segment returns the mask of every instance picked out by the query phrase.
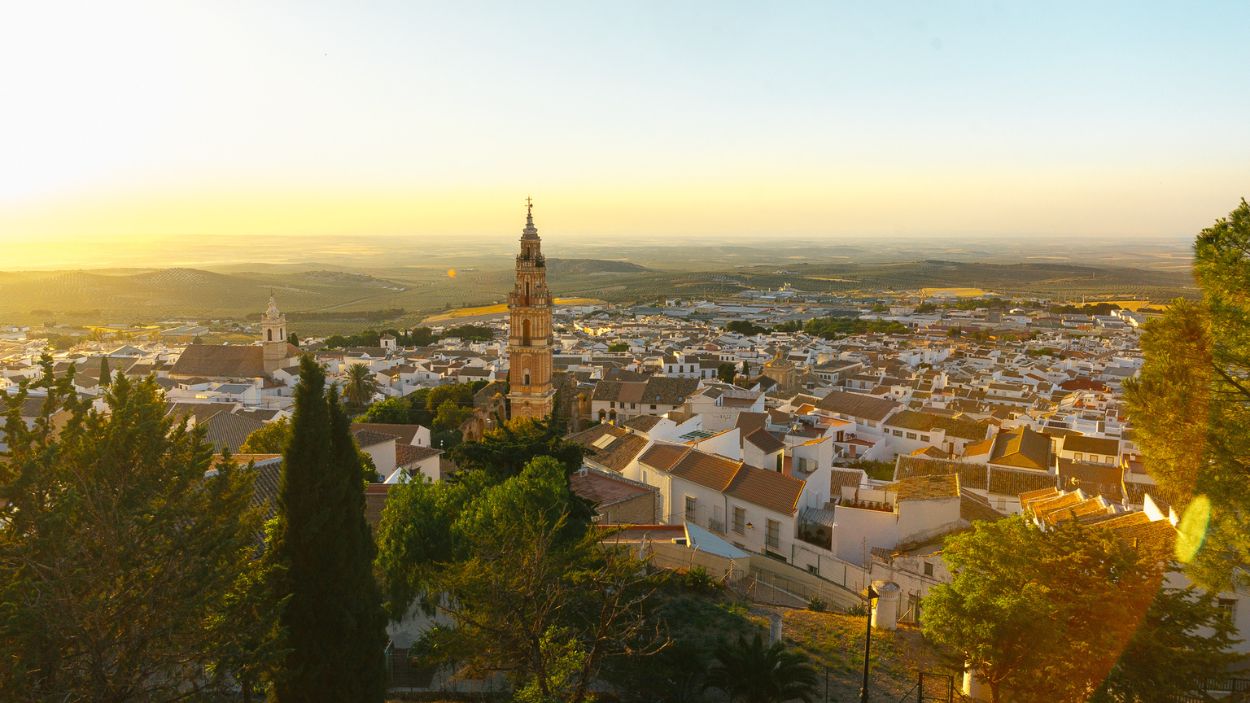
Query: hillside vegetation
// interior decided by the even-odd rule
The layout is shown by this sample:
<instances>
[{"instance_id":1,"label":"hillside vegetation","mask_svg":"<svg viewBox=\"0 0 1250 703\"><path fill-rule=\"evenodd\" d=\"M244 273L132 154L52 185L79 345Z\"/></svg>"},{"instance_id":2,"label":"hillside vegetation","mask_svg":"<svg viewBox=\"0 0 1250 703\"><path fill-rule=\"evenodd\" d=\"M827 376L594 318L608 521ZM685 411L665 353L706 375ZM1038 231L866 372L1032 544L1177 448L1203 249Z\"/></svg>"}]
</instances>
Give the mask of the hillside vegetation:
<instances>
[{"instance_id":1,"label":"hillside vegetation","mask_svg":"<svg viewBox=\"0 0 1250 703\"><path fill-rule=\"evenodd\" d=\"M489 267L452 269L438 266L384 268L356 271L332 270L321 264L307 270L259 265L250 273L237 264L221 272L189 268L94 271L36 271L0 273L0 322L37 323L51 319L72 323L153 321L173 317L212 318L243 318L260 312L271 289L293 321L305 320L304 334L332 332L321 323L352 322L354 312L391 311L395 327L452 310L502 305L514 281L511 266L493 262ZM617 260L585 259L549 259L551 289L562 298L590 297L611 302L652 302L659 296L695 298L733 295L749 288L775 288L788 284L802 291L846 295L943 288L980 289L1003 295L1033 295L1067 299L1084 296L1161 302L1195 293L1187 272L1042 262L998 264L934 260L870 264L808 260L785 265L738 265L708 271L709 261L699 261L699 269L663 270Z\"/></svg>"}]
</instances>

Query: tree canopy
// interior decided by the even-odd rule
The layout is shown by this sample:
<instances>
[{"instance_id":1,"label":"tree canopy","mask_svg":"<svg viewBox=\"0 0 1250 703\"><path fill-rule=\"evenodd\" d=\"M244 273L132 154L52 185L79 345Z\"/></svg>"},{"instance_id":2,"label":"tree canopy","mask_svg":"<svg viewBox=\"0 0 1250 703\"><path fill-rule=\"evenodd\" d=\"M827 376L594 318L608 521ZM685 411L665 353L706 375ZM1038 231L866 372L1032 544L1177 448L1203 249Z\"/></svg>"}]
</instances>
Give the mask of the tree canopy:
<instances>
[{"instance_id":1,"label":"tree canopy","mask_svg":"<svg viewBox=\"0 0 1250 703\"><path fill-rule=\"evenodd\" d=\"M190 430L166 417L162 393L153 379L136 383L118 374L103 398L107 412L94 411L73 393L72 377L53 378L51 358L44 358L42 377L11 396L0 392L8 451L0 456L0 650L0 698L9 701L88 700L131 701L176 701L195 691L204 697L229 691L238 681L249 694L274 656L271 637L273 605L268 599L266 568L255 560L262 515L251 505L253 473L229 460L215 461L201 430ZM35 389L47 394L39 417L29 429L19 415L24 399Z\"/></svg>"},{"instance_id":2,"label":"tree canopy","mask_svg":"<svg viewBox=\"0 0 1250 703\"><path fill-rule=\"evenodd\" d=\"M385 576L391 616L400 618L415 601L429 608L438 600L455 625L430 631L420 643L426 660L433 663L459 662L471 676L505 672L513 683L515 701L590 701L590 687L609 658L645 655L661 648L665 641L643 611L654 586L644 567L626 551L603 546L587 520L576 516L565 465L550 456L537 456L513 476L470 468L456 482L412 482L393 490L380 525L378 568Z\"/></svg>"},{"instance_id":3,"label":"tree canopy","mask_svg":"<svg viewBox=\"0 0 1250 703\"><path fill-rule=\"evenodd\" d=\"M870 333L902 334L908 332L908 327L896 321L873 320L845 317L826 317L808 320L803 327L803 331L810 335L832 340L851 335Z\"/></svg>"},{"instance_id":4,"label":"tree canopy","mask_svg":"<svg viewBox=\"0 0 1250 703\"><path fill-rule=\"evenodd\" d=\"M281 417L265 424L248 435L244 442L240 447L240 453L257 454L282 454L291 438L291 424L287 418Z\"/></svg>"},{"instance_id":5,"label":"tree canopy","mask_svg":"<svg viewBox=\"0 0 1250 703\"><path fill-rule=\"evenodd\" d=\"M1145 464L1163 497L1185 513L1177 556L1186 562L1186 571L1195 581L1214 589L1250 583L1250 207L1244 199L1236 210L1199 234L1195 244L1194 276L1202 292L1201 300L1176 300L1161 317L1148 323L1141 341L1146 361L1138 378L1127 381L1125 398Z\"/></svg>"},{"instance_id":6,"label":"tree canopy","mask_svg":"<svg viewBox=\"0 0 1250 703\"><path fill-rule=\"evenodd\" d=\"M942 554L954 573L951 583L934 586L924 601L921 625L926 637L952 651L982 676L993 693L993 700L1030 701L1087 700L1107 676L1142 619L1162 577L1158 554L1136 552L1110 531L1066 520L1045 531L1018 516L992 522L975 521L971 530L948 537Z\"/></svg>"},{"instance_id":7,"label":"tree canopy","mask_svg":"<svg viewBox=\"0 0 1250 703\"><path fill-rule=\"evenodd\" d=\"M750 640L740 635L736 641L726 642L715 653L716 662L708 672L707 686L725 691L731 702L756 703L783 703L796 700L807 702L815 700L818 679L816 670L801 652L788 649L781 641L766 646L759 631Z\"/></svg>"},{"instance_id":8,"label":"tree canopy","mask_svg":"<svg viewBox=\"0 0 1250 703\"><path fill-rule=\"evenodd\" d=\"M372 570L375 550L369 525L364 518L364 486L366 470L334 388L326 389L323 369L310 357L301 358L301 376L296 389L292 437L285 449L279 488L278 513L266 557L279 573L280 592L287 595L280 611L279 627L288 648L274 679L273 698L280 703L312 701L382 701L384 691L383 651L386 643L385 616Z\"/></svg>"}]
</instances>

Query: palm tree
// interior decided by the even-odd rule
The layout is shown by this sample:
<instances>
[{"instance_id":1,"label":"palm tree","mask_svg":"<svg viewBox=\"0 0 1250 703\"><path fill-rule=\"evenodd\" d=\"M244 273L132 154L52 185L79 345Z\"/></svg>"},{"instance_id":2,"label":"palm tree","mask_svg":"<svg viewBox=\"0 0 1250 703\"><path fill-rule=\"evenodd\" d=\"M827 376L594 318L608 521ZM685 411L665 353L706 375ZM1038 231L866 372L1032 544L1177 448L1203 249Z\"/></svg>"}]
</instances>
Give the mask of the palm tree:
<instances>
[{"instance_id":1,"label":"palm tree","mask_svg":"<svg viewBox=\"0 0 1250 703\"><path fill-rule=\"evenodd\" d=\"M733 703L780 703L797 699L810 703L816 695L818 680L817 673L803 654L786 648L780 641L766 646L758 631L750 642L740 635L736 643L723 643L715 654L716 663L709 669L706 687L722 689Z\"/></svg>"},{"instance_id":2,"label":"palm tree","mask_svg":"<svg viewBox=\"0 0 1250 703\"><path fill-rule=\"evenodd\" d=\"M348 406L356 410L361 410L371 402L374 394L378 389L378 385L367 365L363 364L353 364L348 367L343 393Z\"/></svg>"}]
</instances>

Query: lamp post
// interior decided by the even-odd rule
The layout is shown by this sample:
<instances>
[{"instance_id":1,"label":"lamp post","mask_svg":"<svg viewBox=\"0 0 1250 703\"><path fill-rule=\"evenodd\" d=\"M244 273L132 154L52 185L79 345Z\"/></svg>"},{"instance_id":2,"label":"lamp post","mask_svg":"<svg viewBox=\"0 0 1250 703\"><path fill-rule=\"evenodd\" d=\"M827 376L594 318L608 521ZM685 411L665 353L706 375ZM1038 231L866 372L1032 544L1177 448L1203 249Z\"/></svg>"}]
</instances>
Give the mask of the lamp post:
<instances>
[{"instance_id":1,"label":"lamp post","mask_svg":"<svg viewBox=\"0 0 1250 703\"><path fill-rule=\"evenodd\" d=\"M872 622L872 601L880 596L875 590L870 583L867 596L868 602L868 611L867 618L863 673L860 695L860 703L868 703L869 679L869 660L871 640Z\"/></svg>"}]
</instances>

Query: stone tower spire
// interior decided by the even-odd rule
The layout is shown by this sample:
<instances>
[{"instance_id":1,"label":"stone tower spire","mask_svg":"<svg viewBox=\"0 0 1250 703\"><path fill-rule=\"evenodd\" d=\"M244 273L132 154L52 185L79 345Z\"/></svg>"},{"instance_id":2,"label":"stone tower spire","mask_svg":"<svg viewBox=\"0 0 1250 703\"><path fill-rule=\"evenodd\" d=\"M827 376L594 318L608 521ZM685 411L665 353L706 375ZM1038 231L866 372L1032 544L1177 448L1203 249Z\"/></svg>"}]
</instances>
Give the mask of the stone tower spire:
<instances>
[{"instance_id":1,"label":"stone tower spire","mask_svg":"<svg viewBox=\"0 0 1250 703\"><path fill-rule=\"evenodd\" d=\"M261 338L263 349L264 367L266 372L271 372L280 368L288 356L287 349L286 317L278 309L275 298L271 289L266 311L262 314L261 323Z\"/></svg>"},{"instance_id":2,"label":"stone tower spire","mask_svg":"<svg viewBox=\"0 0 1250 703\"><path fill-rule=\"evenodd\" d=\"M551 378L553 366L552 353L552 299L546 283L545 258L541 251L541 241L532 216L532 199L527 198L526 224L522 232L520 252L516 259L516 277L514 289L509 295L510 326L509 331L509 397L512 417L547 418L552 412L554 391Z\"/></svg>"}]
</instances>

